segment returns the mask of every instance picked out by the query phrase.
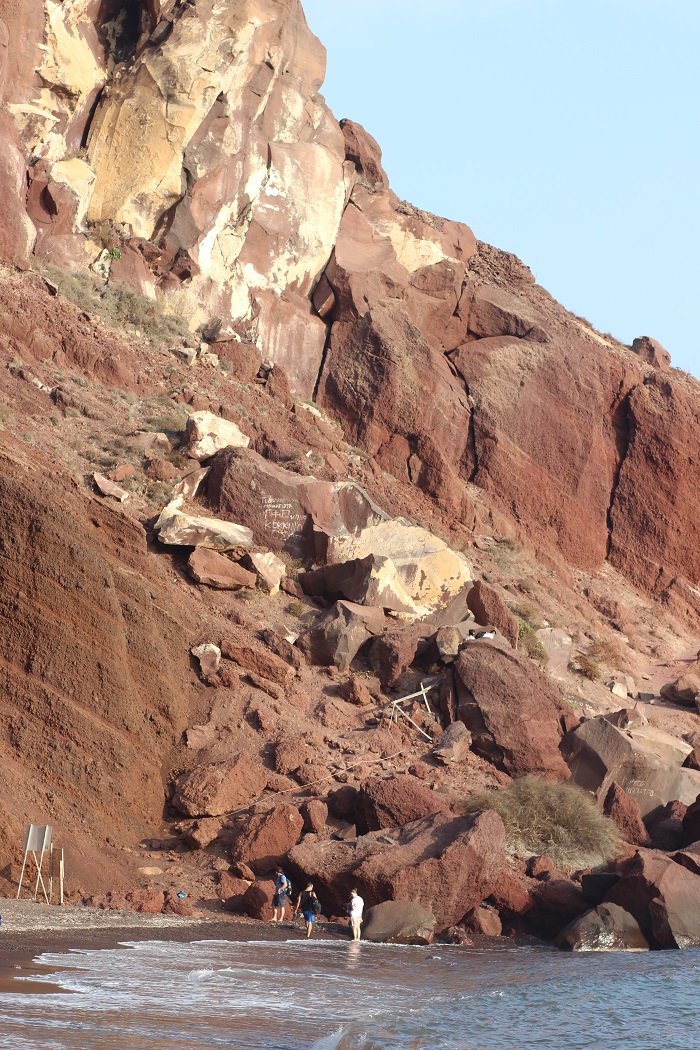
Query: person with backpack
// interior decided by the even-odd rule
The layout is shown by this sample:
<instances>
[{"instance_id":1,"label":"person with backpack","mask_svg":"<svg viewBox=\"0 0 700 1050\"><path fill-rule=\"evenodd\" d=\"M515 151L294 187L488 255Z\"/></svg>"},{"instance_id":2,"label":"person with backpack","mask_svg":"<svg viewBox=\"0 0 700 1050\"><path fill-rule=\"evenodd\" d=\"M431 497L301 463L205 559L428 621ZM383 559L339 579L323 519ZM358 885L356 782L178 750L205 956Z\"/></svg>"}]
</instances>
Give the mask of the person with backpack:
<instances>
[{"instance_id":1,"label":"person with backpack","mask_svg":"<svg viewBox=\"0 0 700 1050\"><path fill-rule=\"evenodd\" d=\"M285 907L288 898L291 898L291 883L279 867L275 872L275 890L272 901L272 905L274 910L273 914L272 923L283 922L285 915ZM278 921L278 911L281 915Z\"/></svg>"},{"instance_id":2,"label":"person with backpack","mask_svg":"<svg viewBox=\"0 0 700 1050\"><path fill-rule=\"evenodd\" d=\"M296 911L300 910L304 918L306 925L306 937L310 938L313 928L313 924L316 918L321 912L321 906L313 888L313 883L309 882L304 891L300 893L296 903Z\"/></svg>"}]
</instances>

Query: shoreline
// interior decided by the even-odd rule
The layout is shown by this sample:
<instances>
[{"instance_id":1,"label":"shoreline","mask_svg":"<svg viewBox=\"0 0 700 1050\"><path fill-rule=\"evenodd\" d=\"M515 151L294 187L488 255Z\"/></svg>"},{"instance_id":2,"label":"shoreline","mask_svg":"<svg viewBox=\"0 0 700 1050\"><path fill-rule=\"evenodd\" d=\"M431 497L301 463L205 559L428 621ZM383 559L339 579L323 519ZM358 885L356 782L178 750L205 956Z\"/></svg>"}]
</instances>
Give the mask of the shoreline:
<instances>
[{"instance_id":1,"label":"shoreline","mask_svg":"<svg viewBox=\"0 0 700 1050\"><path fill-rule=\"evenodd\" d=\"M305 936L303 923L289 920L279 925L240 916L224 916L196 915L191 918L152 916L131 912L106 911L78 906L45 906L32 901L2 901L0 906L3 922L0 928L0 993L43 994L61 991L55 984L30 980L33 975L55 973L56 967L35 962L36 957L46 953L66 954L72 952L115 949L127 942L158 940L189 943L200 940L224 940L234 942L263 941L278 942L288 940L297 933L300 940ZM314 940L352 940L349 928L339 923L323 922L314 930Z\"/></svg>"},{"instance_id":2,"label":"shoreline","mask_svg":"<svg viewBox=\"0 0 700 1050\"><path fill-rule=\"evenodd\" d=\"M238 916L199 914L188 918L127 912L107 911L79 906L48 906L29 901L0 901L3 923L0 929L0 993L41 994L53 993L68 994L52 983L32 981L31 976L56 973L61 968L35 962L36 957L46 953L66 954L72 952L115 949L128 942L157 940L188 943L203 940L222 940L234 943L255 941L282 942L291 938L305 940L304 922L287 920L276 926L269 922ZM350 927L339 922L321 922L316 925L312 940L320 940L353 943ZM472 935L473 947L500 949L534 944L530 939L496 938ZM533 942L543 948L548 947L540 942Z\"/></svg>"}]
</instances>

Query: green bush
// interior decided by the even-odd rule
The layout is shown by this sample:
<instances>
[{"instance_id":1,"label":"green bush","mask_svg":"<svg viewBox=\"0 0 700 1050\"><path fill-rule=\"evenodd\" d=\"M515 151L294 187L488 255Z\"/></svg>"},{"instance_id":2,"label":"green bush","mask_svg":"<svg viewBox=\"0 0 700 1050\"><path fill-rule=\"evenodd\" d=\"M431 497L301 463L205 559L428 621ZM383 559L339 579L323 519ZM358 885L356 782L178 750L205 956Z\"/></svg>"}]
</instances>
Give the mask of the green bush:
<instances>
[{"instance_id":1,"label":"green bush","mask_svg":"<svg viewBox=\"0 0 700 1050\"><path fill-rule=\"evenodd\" d=\"M505 787L476 794L467 799L464 808L467 813L495 810L501 817L505 826L507 848L511 853L540 855L545 853L556 867L571 871L581 868L600 866L615 857L620 839L615 825L597 809L592 798L572 783L555 783L527 776Z\"/></svg>"}]
</instances>

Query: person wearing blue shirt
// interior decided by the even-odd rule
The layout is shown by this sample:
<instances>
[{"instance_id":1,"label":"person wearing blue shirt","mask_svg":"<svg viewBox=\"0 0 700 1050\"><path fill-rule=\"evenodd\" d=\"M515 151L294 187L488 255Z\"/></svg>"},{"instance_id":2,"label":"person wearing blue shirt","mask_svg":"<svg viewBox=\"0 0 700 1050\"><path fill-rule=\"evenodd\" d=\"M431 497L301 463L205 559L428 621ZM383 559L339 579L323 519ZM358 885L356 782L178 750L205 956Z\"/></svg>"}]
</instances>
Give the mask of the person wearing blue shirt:
<instances>
[{"instance_id":1,"label":"person wearing blue shirt","mask_svg":"<svg viewBox=\"0 0 700 1050\"><path fill-rule=\"evenodd\" d=\"M276 879L275 884L275 892L273 896L272 905L274 910L272 921L274 923L284 921L285 915L285 906L291 890L290 884L282 869L278 868L275 872Z\"/></svg>"}]
</instances>

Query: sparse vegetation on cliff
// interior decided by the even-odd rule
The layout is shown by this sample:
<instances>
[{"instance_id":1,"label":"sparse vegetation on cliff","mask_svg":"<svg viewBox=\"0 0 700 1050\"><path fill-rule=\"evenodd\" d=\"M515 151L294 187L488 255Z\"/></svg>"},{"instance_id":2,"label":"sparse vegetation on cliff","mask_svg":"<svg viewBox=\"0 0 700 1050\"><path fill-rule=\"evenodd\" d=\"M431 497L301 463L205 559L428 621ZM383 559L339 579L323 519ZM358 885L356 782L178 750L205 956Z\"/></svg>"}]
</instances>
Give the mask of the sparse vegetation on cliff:
<instances>
[{"instance_id":1,"label":"sparse vegetation on cliff","mask_svg":"<svg viewBox=\"0 0 700 1050\"><path fill-rule=\"evenodd\" d=\"M482 812L491 808L500 815L505 825L507 849L513 853L545 854L558 867L568 870L601 865L615 856L619 837L614 824L597 810L592 799L576 786L566 783L555 783L525 776L506 787L472 795L465 803L465 812Z\"/></svg>"},{"instance_id":2,"label":"sparse vegetation on cliff","mask_svg":"<svg viewBox=\"0 0 700 1050\"><path fill-rule=\"evenodd\" d=\"M60 295L91 316L99 318L107 327L118 328L130 325L158 345L180 345L189 335L188 326L182 318L163 311L155 301L135 293L123 284L109 284L87 272L68 272L51 264L41 268L42 275L55 286Z\"/></svg>"}]
</instances>

